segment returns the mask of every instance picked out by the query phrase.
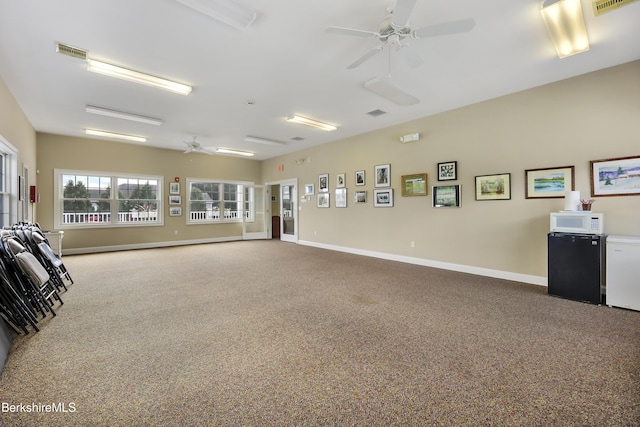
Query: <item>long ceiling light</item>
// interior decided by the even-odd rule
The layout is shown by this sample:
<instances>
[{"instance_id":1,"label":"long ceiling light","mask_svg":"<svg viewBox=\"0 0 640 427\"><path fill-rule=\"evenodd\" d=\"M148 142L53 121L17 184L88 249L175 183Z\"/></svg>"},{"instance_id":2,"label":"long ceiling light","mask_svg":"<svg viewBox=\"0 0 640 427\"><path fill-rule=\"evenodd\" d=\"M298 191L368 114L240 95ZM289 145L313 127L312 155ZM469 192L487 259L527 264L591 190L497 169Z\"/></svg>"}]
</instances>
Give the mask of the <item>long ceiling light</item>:
<instances>
[{"instance_id":1,"label":"long ceiling light","mask_svg":"<svg viewBox=\"0 0 640 427\"><path fill-rule=\"evenodd\" d=\"M93 72L134 82L162 89L187 96L192 90L190 86L140 72L128 69L92 59L87 59L87 69Z\"/></svg>"},{"instance_id":2,"label":"long ceiling light","mask_svg":"<svg viewBox=\"0 0 640 427\"><path fill-rule=\"evenodd\" d=\"M582 12L580 0L547 0L542 3L540 11L545 24L556 49L559 59L589 50L589 42Z\"/></svg>"},{"instance_id":3,"label":"long ceiling light","mask_svg":"<svg viewBox=\"0 0 640 427\"><path fill-rule=\"evenodd\" d=\"M300 116L296 115L292 115L287 117L287 121L301 124L316 128L327 131L333 131L338 130L336 126L315 120Z\"/></svg>"},{"instance_id":4,"label":"long ceiling light","mask_svg":"<svg viewBox=\"0 0 640 427\"><path fill-rule=\"evenodd\" d=\"M268 139L251 136L246 136L244 139L245 142L248 142L260 144L277 146L278 145L285 145L285 142Z\"/></svg>"},{"instance_id":5,"label":"long ceiling light","mask_svg":"<svg viewBox=\"0 0 640 427\"><path fill-rule=\"evenodd\" d=\"M147 141L147 138L140 136L110 132L92 129L85 129L85 133L88 135L109 138L130 141L143 143Z\"/></svg>"},{"instance_id":6,"label":"long ceiling light","mask_svg":"<svg viewBox=\"0 0 640 427\"><path fill-rule=\"evenodd\" d=\"M252 157L256 154L252 152L238 150L223 148L217 148L216 151L217 153L226 154L236 155L248 157Z\"/></svg>"},{"instance_id":7,"label":"long ceiling light","mask_svg":"<svg viewBox=\"0 0 640 427\"><path fill-rule=\"evenodd\" d=\"M420 100L412 95L402 90L390 82L389 80L376 77L376 78L371 79L364 83L364 87L368 90L399 105L405 106L414 105L420 102Z\"/></svg>"},{"instance_id":8,"label":"long ceiling light","mask_svg":"<svg viewBox=\"0 0 640 427\"><path fill-rule=\"evenodd\" d=\"M156 125L160 125L164 122L160 119L134 114L95 106L87 105L86 108L86 112L88 113L100 115L115 118L128 120L147 124Z\"/></svg>"},{"instance_id":9,"label":"long ceiling light","mask_svg":"<svg viewBox=\"0 0 640 427\"><path fill-rule=\"evenodd\" d=\"M236 3L226 0L176 0L180 3L225 24L242 31L249 27L253 23L256 18L256 13L240 6Z\"/></svg>"}]
</instances>

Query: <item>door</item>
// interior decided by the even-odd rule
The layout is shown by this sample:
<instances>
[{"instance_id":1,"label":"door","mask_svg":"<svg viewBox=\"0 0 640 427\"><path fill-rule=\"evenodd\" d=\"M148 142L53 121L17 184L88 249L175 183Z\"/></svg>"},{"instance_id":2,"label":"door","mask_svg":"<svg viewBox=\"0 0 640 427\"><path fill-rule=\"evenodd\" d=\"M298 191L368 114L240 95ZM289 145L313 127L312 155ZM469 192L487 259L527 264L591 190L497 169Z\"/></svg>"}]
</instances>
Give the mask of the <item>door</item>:
<instances>
[{"instance_id":1,"label":"door","mask_svg":"<svg viewBox=\"0 0 640 427\"><path fill-rule=\"evenodd\" d=\"M243 230L243 240L258 239L267 239L268 233L268 217L267 200L270 200L269 191L265 186L253 185L244 185L244 207Z\"/></svg>"},{"instance_id":2,"label":"door","mask_svg":"<svg viewBox=\"0 0 640 427\"><path fill-rule=\"evenodd\" d=\"M293 242L297 242L297 205L296 201L297 195L297 190L295 182L285 182L280 184L280 198L281 238L282 241Z\"/></svg>"}]
</instances>

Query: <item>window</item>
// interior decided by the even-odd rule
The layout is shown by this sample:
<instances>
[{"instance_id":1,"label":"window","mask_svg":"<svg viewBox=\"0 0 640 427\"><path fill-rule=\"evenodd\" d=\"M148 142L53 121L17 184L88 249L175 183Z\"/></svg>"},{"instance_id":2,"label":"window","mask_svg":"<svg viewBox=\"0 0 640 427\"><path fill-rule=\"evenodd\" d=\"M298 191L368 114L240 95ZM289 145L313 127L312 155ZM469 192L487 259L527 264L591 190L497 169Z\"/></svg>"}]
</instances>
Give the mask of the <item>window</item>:
<instances>
[{"instance_id":1,"label":"window","mask_svg":"<svg viewBox=\"0 0 640 427\"><path fill-rule=\"evenodd\" d=\"M0 227L10 226L18 221L18 182L17 177L18 173L17 166L17 156L18 150L0 135Z\"/></svg>"},{"instance_id":2,"label":"window","mask_svg":"<svg viewBox=\"0 0 640 427\"><path fill-rule=\"evenodd\" d=\"M192 224L197 223L241 222L246 211L243 201L243 193L244 183L187 179L187 207L188 211L187 222Z\"/></svg>"},{"instance_id":3,"label":"window","mask_svg":"<svg viewBox=\"0 0 640 427\"><path fill-rule=\"evenodd\" d=\"M137 226L142 225L162 225L162 177L154 177L104 173L100 172L68 171L56 170L56 226L63 227Z\"/></svg>"}]
</instances>

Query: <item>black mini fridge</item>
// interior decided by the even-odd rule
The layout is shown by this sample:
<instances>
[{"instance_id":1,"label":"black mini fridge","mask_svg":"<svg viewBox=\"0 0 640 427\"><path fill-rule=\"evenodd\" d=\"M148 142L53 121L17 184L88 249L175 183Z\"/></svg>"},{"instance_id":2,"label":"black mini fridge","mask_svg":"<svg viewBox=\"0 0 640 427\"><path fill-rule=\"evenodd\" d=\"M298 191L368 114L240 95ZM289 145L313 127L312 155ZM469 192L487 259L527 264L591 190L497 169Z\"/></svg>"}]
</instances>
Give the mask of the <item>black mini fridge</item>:
<instances>
[{"instance_id":1,"label":"black mini fridge","mask_svg":"<svg viewBox=\"0 0 640 427\"><path fill-rule=\"evenodd\" d=\"M553 232L548 234L548 294L568 299L596 304L602 304L603 300L605 241L604 236L596 235L563 233Z\"/></svg>"}]
</instances>

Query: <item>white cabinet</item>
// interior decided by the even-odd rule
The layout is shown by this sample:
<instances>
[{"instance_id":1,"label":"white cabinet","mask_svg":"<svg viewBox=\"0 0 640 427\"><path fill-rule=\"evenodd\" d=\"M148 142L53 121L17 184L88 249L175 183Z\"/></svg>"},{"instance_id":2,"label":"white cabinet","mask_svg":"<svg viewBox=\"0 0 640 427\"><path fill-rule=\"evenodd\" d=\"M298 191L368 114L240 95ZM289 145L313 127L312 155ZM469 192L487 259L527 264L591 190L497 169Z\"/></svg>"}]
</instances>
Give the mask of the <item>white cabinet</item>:
<instances>
[{"instance_id":1,"label":"white cabinet","mask_svg":"<svg viewBox=\"0 0 640 427\"><path fill-rule=\"evenodd\" d=\"M629 236L611 235L607 237L606 246L606 304L608 305L640 311L640 236Z\"/></svg>"}]
</instances>

